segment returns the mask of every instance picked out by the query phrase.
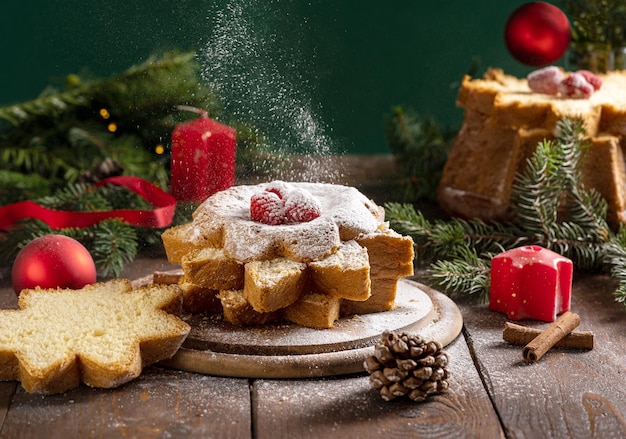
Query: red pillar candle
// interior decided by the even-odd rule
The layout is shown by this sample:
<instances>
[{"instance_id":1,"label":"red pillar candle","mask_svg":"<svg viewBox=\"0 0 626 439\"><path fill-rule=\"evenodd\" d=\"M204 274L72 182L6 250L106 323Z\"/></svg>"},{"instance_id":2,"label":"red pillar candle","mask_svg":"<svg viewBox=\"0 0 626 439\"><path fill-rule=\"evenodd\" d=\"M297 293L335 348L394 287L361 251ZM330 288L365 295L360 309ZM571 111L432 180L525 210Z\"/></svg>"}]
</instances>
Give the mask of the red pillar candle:
<instances>
[{"instance_id":1,"label":"red pillar candle","mask_svg":"<svg viewBox=\"0 0 626 439\"><path fill-rule=\"evenodd\" d=\"M235 178L235 160L236 130L210 119L205 111L196 110L201 113L201 117L188 122L177 125L172 133L171 190L175 198L180 201L194 201L201 202L216 192L226 189L234 184Z\"/></svg>"},{"instance_id":2,"label":"red pillar candle","mask_svg":"<svg viewBox=\"0 0 626 439\"><path fill-rule=\"evenodd\" d=\"M491 268L490 297L489 309L505 313L510 320L518 320L527 318L550 322L556 320L557 315L569 310L570 306L573 271L573 264L571 260L547 249L537 246L524 246L498 254L492 259Z\"/></svg>"}]
</instances>

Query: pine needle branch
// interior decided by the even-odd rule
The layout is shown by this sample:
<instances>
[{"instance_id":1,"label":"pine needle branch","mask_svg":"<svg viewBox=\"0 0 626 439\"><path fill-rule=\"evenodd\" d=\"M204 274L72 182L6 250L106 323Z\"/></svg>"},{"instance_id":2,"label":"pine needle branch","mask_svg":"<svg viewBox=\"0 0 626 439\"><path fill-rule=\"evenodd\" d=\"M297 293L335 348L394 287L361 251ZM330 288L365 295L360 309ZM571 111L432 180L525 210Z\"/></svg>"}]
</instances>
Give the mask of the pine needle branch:
<instances>
[{"instance_id":1,"label":"pine needle branch","mask_svg":"<svg viewBox=\"0 0 626 439\"><path fill-rule=\"evenodd\" d=\"M613 294L617 302L623 303L626 309L626 225L621 225L613 240L606 246L605 260L610 268L610 273L618 282L618 287Z\"/></svg>"},{"instance_id":2,"label":"pine needle branch","mask_svg":"<svg viewBox=\"0 0 626 439\"><path fill-rule=\"evenodd\" d=\"M90 245L90 251L96 264L105 276L112 274L116 277L120 275L125 265L129 262L133 261L136 256L138 243L136 229L117 219L103 221L93 228L93 239Z\"/></svg>"},{"instance_id":3,"label":"pine needle branch","mask_svg":"<svg viewBox=\"0 0 626 439\"><path fill-rule=\"evenodd\" d=\"M486 223L478 219L468 220L453 218L447 221L439 220L431 222L426 219L422 213L418 211L411 204L391 202L385 204L386 215L392 228L398 232L412 237L417 251L422 258L435 259L445 259L451 256L465 255L469 245L479 253L499 252L506 248L525 244L526 240L515 225L509 224Z\"/></svg>"},{"instance_id":4,"label":"pine needle branch","mask_svg":"<svg viewBox=\"0 0 626 439\"><path fill-rule=\"evenodd\" d=\"M517 223L523 223L527 233L539 236L543 236L550 240L552 233L552 228L557 220L559 202L563 188L560 177L557 171L561 165L557 148L552 141L539 142L536 153L528 160L526 171L521 174L517 174L511 189L511 203L514 217Z\"/></svg>"},{"instance_id":5,"label":"pine needle branch","mask_svg":"<svg viewBox=\"0 0 626 439\"><path fill-rule=\"evenodd\" d=\"M414 110L401 107L395 107L391 115L387 116L385 122L385 131L387 142L396 159L402 177L399 183L401 190L401 199L405 201L415 201L423 199L434 201L437 186L450 149L453 137L453 133L443 129L431 118L420 117Z\"/></svg>"},{"instance_id":6,"label":"pine needle branch","mask_svg":"<svg viewBox=\"0 0 626 439\"><path fill-rule=\"evenodd\" d=\"M488 298L488 294L490 281L490 263L491 257L487 257L479 258L474 249L465 249L460 256L449 260L438 260L432 266L432 274L431 279L440 287L449 293L475 295L479 301L484 301Z\"/></svg>"}]
</instances>

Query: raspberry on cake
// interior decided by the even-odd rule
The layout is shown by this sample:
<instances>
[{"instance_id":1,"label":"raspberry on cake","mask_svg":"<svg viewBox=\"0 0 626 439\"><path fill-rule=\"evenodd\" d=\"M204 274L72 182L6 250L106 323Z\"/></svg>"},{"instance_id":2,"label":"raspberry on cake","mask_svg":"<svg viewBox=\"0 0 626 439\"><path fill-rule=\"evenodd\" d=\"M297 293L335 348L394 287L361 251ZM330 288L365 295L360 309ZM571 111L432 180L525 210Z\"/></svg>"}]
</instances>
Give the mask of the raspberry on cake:
<instances>
[{"instance_id":1,"label":"raspberry on cake","mask_svg":"<svg viewBox=\"0 0 626 439\"><path fill-rule=\"evenodd\" d=\"M276 225L283 224L286 220L284 201L282 199L277 193L270 191L264 191L252 195L250 202L250 209L251 219L269 225Z\"/></svg>"},{"instance_id":2,"label":"raspberry on cake","mask_svg":"<svg viewBox=\"0 0 626 439\"><path fill-rule=\"evenodd\" d=\"M559 85L564 77L562 70L555 66L550 66L530 73L527 77L529 87L533 92L553 95L557 95L559 91Z\"/></svg>"},{"instance_id":3,"label":"raspberry on cake","mask_svg":"<svg viewBox=\"0 0 626 439\"><path fill-rule=\"evenodd\" d=\"M225 320L236 325L262 324L280 318L314 328L330 328L341 315L353 310L364 313L386 311L393 307L398 280L413 273L413 243L411 239L393 232L384 221L384 210L353 187L319 183L273 181L265 184L236 186L214 194L198 207L190 223L170 229L163 234L163 241L169 262L181 264L184 273L181 282L185 300L194 304L185 308L202 310L201 299L193 296L194 290L213 301L217 296ZM381 291L375 291L374 285L381 285ZM349 304L360 303L360 307Z\"/></svg>"},{"instance_id":4,"label":"raspberry on cake","mask_svg":"<svg viewBox=\"0 0 626 439\"><path fill-rule=\"evenodd\" d=\"M321 215L321 207L319 203L308 191L297 190L293 190L288 192L284 199L285 201L285 216L288 222L297 223L309 222Z\"/></svg>"},{"instance_id":5,"label":"raspberry on cake","mask_svg":"<svg viewBox=\"0 0 626 439\"><path fill-rule=\"evenodd\" d=\"M579 73L572 73L558 84L558 91L561 96L565 98L584 99L591 97L595 90L594 86L588 82L585 76Z\"/></svg>"}]
</instances>

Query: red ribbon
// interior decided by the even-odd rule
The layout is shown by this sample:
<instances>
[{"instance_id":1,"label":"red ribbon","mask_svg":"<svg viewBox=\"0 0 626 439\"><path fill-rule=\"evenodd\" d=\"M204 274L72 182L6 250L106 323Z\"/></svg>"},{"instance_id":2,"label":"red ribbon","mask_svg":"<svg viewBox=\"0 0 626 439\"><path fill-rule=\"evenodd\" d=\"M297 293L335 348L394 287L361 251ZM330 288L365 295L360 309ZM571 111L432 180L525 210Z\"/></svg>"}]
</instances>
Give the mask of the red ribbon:
<instances>
[{"instance_id":1,"label":"red ribbon","mask_svg":"<svg viewBox=\"0 0 626 439\"><path fill-rule=\"evenodd\" d=\"M127 176L120 176L106 179L98 183L95 188L106 184L114 184L125 188L139 195L156 208L152 210L142 210L120 209L105 211L75 212L49 209L31 201L24 201L11 204L0 208L0 230L6 230L21 219L32 218L41 220L53 229L72 228L82 228L91 226L109 218L119 218L134 226L161 228L169 226L173 219L176 206L176 200L172 195L153 185L147 181L137 177Z\"/></svg>"}]
</instances>

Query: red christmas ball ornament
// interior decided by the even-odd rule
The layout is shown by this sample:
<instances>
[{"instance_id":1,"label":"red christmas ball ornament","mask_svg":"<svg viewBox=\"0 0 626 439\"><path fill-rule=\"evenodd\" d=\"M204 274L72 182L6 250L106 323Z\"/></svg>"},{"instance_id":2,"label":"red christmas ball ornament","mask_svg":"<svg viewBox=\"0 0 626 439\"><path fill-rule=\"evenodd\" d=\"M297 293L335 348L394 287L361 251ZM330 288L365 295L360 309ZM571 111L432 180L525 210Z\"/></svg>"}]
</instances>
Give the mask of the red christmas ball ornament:
<instances>
[{"instance_id":1,"label":"red christmas ball ornament","mask_svg":"<svg viewBox=\"0 0 626 439\"><path fill-rule=\"evenodd\" d=\"M36 238L21 249L14 262L12 269L12 282L14 290L18 296L23 289L39 286L43 288L66 288L77 289L96 282L96 268L92 257L87 249L78 241L66 236L53 234Z\"/></svg>"},{"instance_id":2,"label":"red christmas ball ornament","mask_svg":"<svg viewBox=\"0 0 626 439\"><path fill-rule=\"evenodd\" d=\"M569 45L571 37L571 31L568 18L559 8L551 4L543 2L532 2L523 5L514 11L507 21L505 29L505 40L507 48L514 58L523 63L530 66L542 66L550 64L562 57Z\"/></svg>"}]
</instances>

